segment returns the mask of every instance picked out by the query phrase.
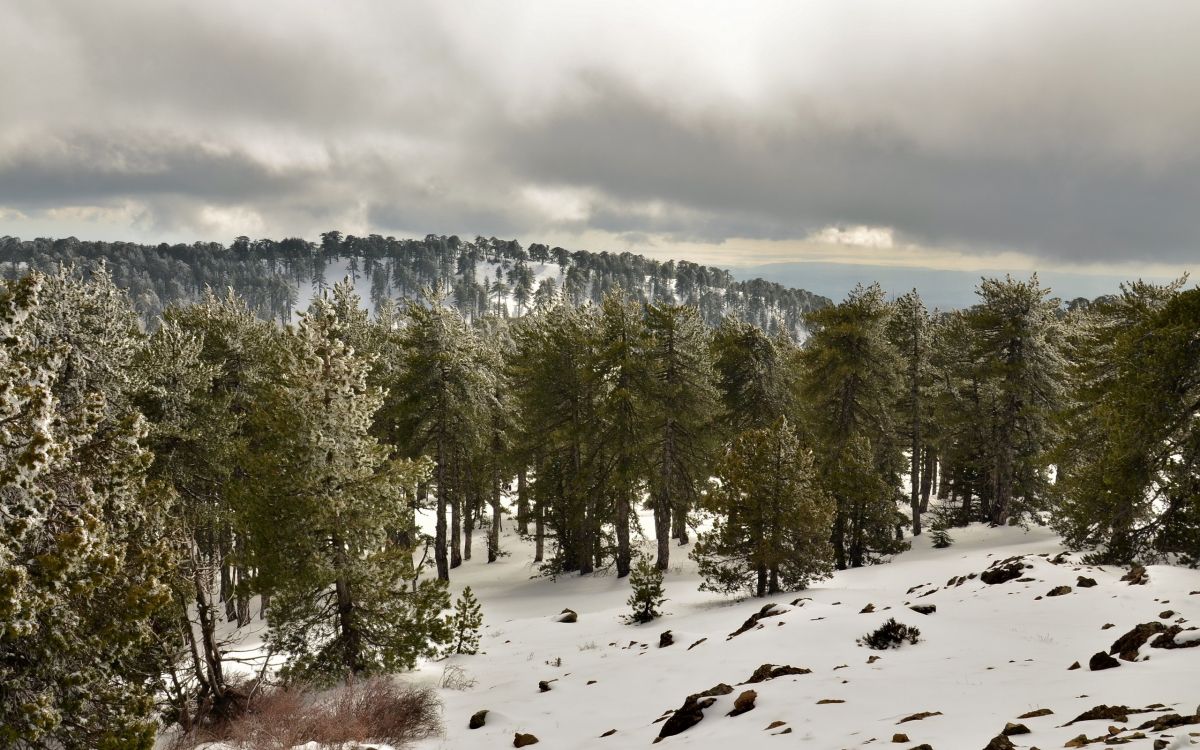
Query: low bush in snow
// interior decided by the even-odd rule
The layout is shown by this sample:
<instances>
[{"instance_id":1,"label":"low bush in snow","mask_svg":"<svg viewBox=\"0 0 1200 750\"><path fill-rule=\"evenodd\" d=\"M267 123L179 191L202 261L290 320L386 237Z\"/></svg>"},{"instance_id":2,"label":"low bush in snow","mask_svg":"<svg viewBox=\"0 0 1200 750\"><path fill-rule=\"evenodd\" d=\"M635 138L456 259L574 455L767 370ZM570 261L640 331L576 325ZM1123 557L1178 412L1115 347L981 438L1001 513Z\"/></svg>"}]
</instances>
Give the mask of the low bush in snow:
<instances>
[{"instance_id":1,"label":"low bush in snow","mask_svg":"<svg viewBox=\"0 0 1200 750\"><path fill-rule=\"evenodd\" d=\"M328 691L316 692L300 687L267 689L250 698L243 716L207 731L205 737L192 737L178 744L183 747L191 747L200 740L215 741L246 750L282 750L314 742L330 750L342 750L366 743L385 743L398 749L439 734L442 730L440 718L441 705L432 689L398 683L386 678L374 678Z\"/></svg>"},{"instance_id":2,"label":"low bush in snow","mask_svg":"<svg viewBox=\"0 0 1200 750\"><path fill-rule=\"evenodd\" d=\"M877 650L885 650L902 646L906 642L913 645L920 641L920 630L914 627L899 623L892 617L877 629L859 639L858 644Z\"/></svg>"}]
</instances>

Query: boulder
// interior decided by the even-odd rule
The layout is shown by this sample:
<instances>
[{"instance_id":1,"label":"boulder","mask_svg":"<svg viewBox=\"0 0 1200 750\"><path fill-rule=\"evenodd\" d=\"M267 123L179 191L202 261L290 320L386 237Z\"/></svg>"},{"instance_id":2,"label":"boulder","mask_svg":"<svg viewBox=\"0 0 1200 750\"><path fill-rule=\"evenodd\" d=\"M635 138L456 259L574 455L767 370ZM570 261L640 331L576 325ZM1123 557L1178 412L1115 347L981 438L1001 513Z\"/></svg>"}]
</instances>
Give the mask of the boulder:
<instances>
[{"instance_id":1,"label":"boulder","mask_svg":"<svg viewBox=\"0 0 1200 750\"><path fill-rule=\"evenodd\" d=\"M906 743L910 741L909 737L903 733L894 733L892 740L893 743Z\"/></svg>"},{"instance_id":2,"label":"boulder","mask_svg":"<svg viewBox=\"0 0 1200 750\"><path fill-rule=\"evenodd\" d=\"M757 696L756 690L745 690L735 699L734 708L727 715L732 717L740 715L754 709Z\"/></svg>"},{"instance_id":3,"label":"boulder","mask_svg":"<svg viewBox=\"0 0 1200 750\"><path fill-rule=\"evenodd\" d=\"M566 607L560 614L555 617L556 622L569 624L577 622L578 616L576 612Z\"/></svg>"},{"instance_id":4,"label":"boulder","mask_svg":"<svg viewBox=\"0 0 1200 750\"><path fill-rule=\"evenodd\" d=\"M1136 625L1133 629L1120 636L1110 647L1107 653L1118 655L1125 661L1133 661L1137 658L1139 648L1143 645L1153 636L1168 630L1162 622L1149 622Z\"/></svg>"},{"instance_id":5,"label":"boulder","mask_svg":"<svg viewBox=\"0 0 1200 750\"><path fill-rule=\"evenodd\" d=\"M1016 746L1012 742L1007 736L1001 734L993 738L982 750L1016 750Z\"/></svg>"},{"instance_id":6,"label":"boulder","mask_svg":"<svg viewBox=\"0 0 1200 750\"><path fill-rule=\"evenodd\" d=\"M674 639L672 631L668 630L660 634L658 646L660 648L668 647L674 644Z\"/></svg>"},{"instance_id":7,"label":"boulder","mask_svg":"<svg viewBox=\"0 0 1200 750\"><path fill-rule=\"evenodd\" d=\"M1008 722L1002 731L1003 735L1008 737L1030 733L1029 728L1023 724Z\"/></svg>"},{"instance_id":8,"label":"boulder","mask_svg":"<svg viewBox=\"0 0 1200 750\"><path fill-rule=\"evenodd\" d=\"M1045 596L1054 597L1065 595L1071 593L1072 589L1070 586L1063 585L1052 588Z\"/></svg>"},{"instance_id":9,"label":"boulder","mask_svg":"<svg viewBox=\"0 0 1200 750\"><path fill-rule=\"evenodd\" d=\"M913 605L909 605L908 609L923 615L929 615L936 612L936 605L930 604L917 604Z\"/></svg>"},{"instance_id":10,"label":"boulder","mask_svg":"<svg viewBox=\"0 0 1200 750\"><path fill-rule=\"evenodd\" d=\"M468 727L473 730L483 727L486 723L486 717L489 712L487 709L483 709L476 712L470 717Z\"/></svg>"},{"instance_id":11,"label":"boulder","mask_svg":"<svg viewBox=\"0 0 1200 750\"><path fill-rule=\"evenodd\" d=\"M996 563L981 573L979 577L985 584L992 585L1004 583L1019 578L1023 575L1024 566L1020 559L1016 558Z\"/></svg>"},{"instance_id":12,"label":"boulder","mask_svg":"<svg viewBox=\"0 0 1200 750\"><path fill-rule=\"evenodd\" d=\"M1081 588L1090 588L1098 585L1096 580L1092 578L1083 576L1078 576L1076 585Z\"/></svg>"},{"instance_id":13,"label":"boulder","mask_svg":"<svg viewBox=\"0 0 1200 750\"><path fill-rule=\"evenodd\" d=\"M788 665L783 665L779 666L770 664L763 664L753 672L751 676L743 684L753 684L762 682L789 675L799 675L810 674L811 670L804 668L798 668Z\"/></svg>"},{"instance_id":14,"label":"boulder","mask_svg":"<svg viewBox=\"0 0 1200 750\"><path fill-rule=\"evenodd\" d=\"M760 620L768 617L779 616L790 610L784 609L780 609L774 602L763 606L760 610L745 621L740 628L728 635L727 639L735 637L757 626Z\"/></svg>"},{"instance_id":15,"label":"boulder","mask_svg":"<svg viewBox=\"0 0 1200 750\"><path fill-rule=\"evenodd\" d=\"M1089 669L1092 671L1099 671L1119 667L1120 663L1111 656L1103 652L1098 652L1089 659Z\"/></svg>"},{"instance_id":16,"label":"boulder","mask_svg":"<svg viewBox=\"0 0 1200 750\"><path fill-rule=\"evenodd\" d=\"M520 748L539 743L538 739L534 734L516 732L514 736L513 746L516 748Z\"/></svg>"}]
</instances>

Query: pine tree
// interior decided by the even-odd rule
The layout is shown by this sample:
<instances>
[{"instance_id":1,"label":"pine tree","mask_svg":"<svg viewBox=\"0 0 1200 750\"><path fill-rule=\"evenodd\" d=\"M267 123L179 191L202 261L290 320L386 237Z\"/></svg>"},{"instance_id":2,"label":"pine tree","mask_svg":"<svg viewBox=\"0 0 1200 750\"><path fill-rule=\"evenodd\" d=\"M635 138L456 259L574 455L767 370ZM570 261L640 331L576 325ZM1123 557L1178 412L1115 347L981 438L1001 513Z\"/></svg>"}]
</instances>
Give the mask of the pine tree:
<instances>
[{"instance_id":1,"label":"pine tree","mask_svg":"<svg viewBox=\"0 0 1200 750\"><path fill-rule=\"evenodd\" d=\"M904 367L904 387L900 389L897 409L901 435L908 441L910 467L910 510L913 536L921 535L922 484L923 451L928 408L925 403L924 393L928 390L929 376L928 352L929 346L929 316L916 289L896 299L894 306L895 312L890 322L889 331Z\"/></svg>"},{"instance_id":2,"label":"pine tree","mask_svg":"<svg viewBox=\"0 0 1200 750\"><path fill-rule=\"evenodd\" d=\"M641 557L634 567L629 578L632 592L627 602L633 612L625 617L628 622L644 624L661 616L661 607L666 601L663 583L663 571L647 558Z\"/></svg>"},{"instance_id":3,"label":"pine tree","mask_svg":"<svg viewBox=\"0 0 1200 750\"><path fill-rule=\"evenodd\" d=\"M105 273L98 274L84 284L70 270L48 278L35 273L0 285L0 495L5 510L0 515L0 744L6 747L107 748L151 748L154 743L153 697L165 666L154 640L153 626L171 599L164 582L174 557L163 532L170 494L145 479L151 456L141 445L146 429L142 416L129 407L130 358L139 345L136 315Z\"/></svg>"},{"instance_id":4,"label":"pine tree","mask_svg":"<svg viewBox=\"0 0 1200 750\"><path fill-rule=\"evenodd\" d=\"M968 312L967 321L974 334L975 354L982 380L989 388L988 478L990 486L983 497L987 504L982 511L994 525L1040 508L1048 486L1048 452L1056 439L1054 416L1063 403L1066 364L1061 347L1063 332L1058 299L1049 297L1050 291L1041 287L1035 273L1029 281L984 279L977 290L981 303Z\"/></svg>"},{"instance_id":5,"label":"pine tree","mask_svg":"<svg viewBox=\"0 0 1200 750\"><path fill-rule=\"evenodd\" d=\"M466 501L462 485L466 461L486 444L494 396L495 373L489 360L483 357L479 339L456 310L446 307L438 291L431 291L423 302L407 302L404 313L405 325L398 338L402 362L395 379L388 384L391 396L384 413L391 427L391 434L408 457L428 456L435 464L432 478L437 495L435 553L438 578L449 580L449 570L461 563L461 515ZM447 510L451 512L451 528L447 529Z\"/></svg>"},{"instance_id":6,"label":"pine tree","mask_svg":"<svg viewBox=\"0 0 1200 750\"><path fill-rule=\"evenodd\" d=\"M886 333L892 312L879 285L863 288L860 284L841 304L812 313L808 320L815 330L800 356L803 372L800 388L807 416L804 425L818 449L816 458L823 483L837 502L832 538L838 568L859 567L881 555L892 554L906 547L895 539L895 529L904 519L895 506L901 499L899 473L904 462L894 427L894 407L901 387L899 355Z\"/></svg>"},{"instance_id":7,"label":"pine tree","mask_svg":"<svg viewBox=\"0 0 1200 750\"><path fill-rule=\"evenodd\" d=\"M669 563L669 542L674 519L686 534L688 512L696 503L702 488L708 479L716 438L713 427L719 404L709 349L709 337L696 309L691 307L655 304L647 307L646 316L650 342L647 354L652 376L647 395L647 431L649 435L648 477L656 527L658 569L665 570Z\"/></svg>"},{"instance_id":8,"label":"pine tree","mask_svg":"<svg viewBox=\"0 0 1200 750\"><path fill-rule=\"evenodd\" d=\"M1200 429L1197 422L1200 400L1200 350L1197 346L1197 322L1200 318L1200 288L1181 291L1183 280L1160 286L1139 282L1125 286L1120 296L1098 304L1089 312L1077 344L1071 380L1073 409L1063 411L1060 428L1064 436L1053 457L1060 468L1054 491L1056 501L1051 522L1071 549L1090 549L1093 561L1116 564L1170 560L1200 567Z\"/></svg>"},{"instance_id":9,"label":"pine tree","mask_svg":"<svg viewBox=\"0 0 1200 750\"><path fill-rule=\"evenodd\" d=\"M463 590L456 602L450 625L452 641L450 652L456 654L474 654L478 652L480 635L483 619L481 608L468 585Z\"/></svg>"},{"instance_id":10,"label":"pine tree","mask_svg":"<svg viewBox=\"0 0 1200 750\"><path fill-rule=\"evenodd\" d=\"M827 577L832 563L830 532L835 505L820 484L810 451L803 449L785 417L767 428L746 431L737 437L717 464L716 479L705 499L705 509L714 515L712 529L700 535L692 554L704 579L701 589L729 593L747 590L760 597L786 590L805 588L812 581Z\"/></svg>"},{"instance_id":11,"label":"pine tree","mask_svg":"<svg viewBox=\"0 0 1200 750\"><path fill-rule=\"evenodd\" d=\"M285 358L277 387L256 417L265 421L254 472L263 485L242 501L241 513L250 530L250 561L259 569L260 585L271 592L269 643L289 658L285 676L323 681L410 669L418 657L433 654L449 639L448 626L440 613L450 604L442 580L417 580L410 547L401 546L388 531L405 518L404 496L429 474L425 462L390 458L391 451L369 433L383 396L381 390L366 383L370 364L344 344L338 318L327 301L319 298L297 328L287 331Z\"/></svg>"}]
</instances>

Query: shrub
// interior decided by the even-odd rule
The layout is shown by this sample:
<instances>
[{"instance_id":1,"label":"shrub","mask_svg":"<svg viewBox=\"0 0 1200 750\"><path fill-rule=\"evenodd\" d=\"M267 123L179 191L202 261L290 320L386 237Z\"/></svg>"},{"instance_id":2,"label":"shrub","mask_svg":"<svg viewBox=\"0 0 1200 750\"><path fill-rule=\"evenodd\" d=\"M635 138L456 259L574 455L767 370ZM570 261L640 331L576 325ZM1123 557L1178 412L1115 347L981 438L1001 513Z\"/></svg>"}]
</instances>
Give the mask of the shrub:
<instances>
[{"instance_id":1,"label":"shrub","mask_svg":"<svg viewBox=\"0 0 1200 750\"><path fill-rule=\"evenodd\" d=\"M386 743L398 749L441 733L440 704L432 689L398 683L386 678L374 678L325 692L317 692L300 686L268 688L251 697L242 716L209 730L204 737L188 737L188 744L203 740L221 742L244 750L283 750L312 742L330 750L346 750L364 743Z\"/></svg>"},{"instance_id":2,"label":"shrub","mask_svg":"<svg viewBox=\"0 0 1200 750\"><path fill-rule=\"evenodd\" d=\"M890 648L898 648L906 642L910 644L916 644L920 639L920 633L919 629L902 624L891 618L877 629L859 639L858 644L877 650L886 650Z\"/></svg>"},{"instance_id":3,"label":"shrub","mask_svg":"<svg viewBox=\"0 0 1200 750\"><path fill-rule=\"evenodd\" d=\"M451 630L453 641L450 653L459 654L476 654L479 647L480 632L483 619L480 605L473 595L471 589L468 585L463 590L455 606L455 611L451 619Z\"/></svg>"}]
</instances>

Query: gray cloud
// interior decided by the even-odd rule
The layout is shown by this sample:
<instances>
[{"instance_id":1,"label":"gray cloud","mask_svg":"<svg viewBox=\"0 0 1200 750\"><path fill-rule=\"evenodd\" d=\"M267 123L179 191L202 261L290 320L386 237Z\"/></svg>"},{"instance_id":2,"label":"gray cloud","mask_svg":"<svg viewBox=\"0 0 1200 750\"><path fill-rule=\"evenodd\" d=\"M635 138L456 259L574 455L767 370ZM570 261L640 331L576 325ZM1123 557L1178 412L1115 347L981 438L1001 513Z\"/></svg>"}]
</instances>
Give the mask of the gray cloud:
<instances>
[{"instance_id":1,"label":"gray cloud","mask_svg":"<svg viewBox=\"0 0 1200 750\"><path fill-rule=\"evenodd\" d=\"M900 240L982 254L1014 249L1054 262L1190 262L1200 244L1200 100L1193 93L1200 53L1192 38L1200 6L1151 2L1132 12L1116 3L911 3L850 3L761 5L752 14L685 3L586 5L441 2L417 6L357 2L206 3L13 1L0 8L0 39L12 74L0 77L0 206L45 223L64 208L134 205L129 235L188 234L227 240L242 221L263 235L308 234L336 225L359 231L489 233L535 241L541 231L567 236L599 231L620 241L720 243L735 239L800 240L831 224L891 227Z\"/></svg>"}]
</instances>

